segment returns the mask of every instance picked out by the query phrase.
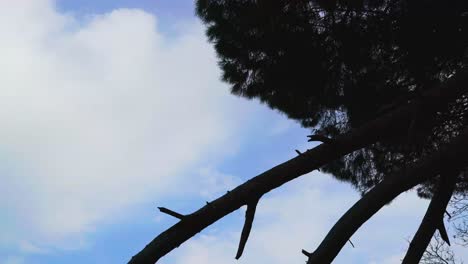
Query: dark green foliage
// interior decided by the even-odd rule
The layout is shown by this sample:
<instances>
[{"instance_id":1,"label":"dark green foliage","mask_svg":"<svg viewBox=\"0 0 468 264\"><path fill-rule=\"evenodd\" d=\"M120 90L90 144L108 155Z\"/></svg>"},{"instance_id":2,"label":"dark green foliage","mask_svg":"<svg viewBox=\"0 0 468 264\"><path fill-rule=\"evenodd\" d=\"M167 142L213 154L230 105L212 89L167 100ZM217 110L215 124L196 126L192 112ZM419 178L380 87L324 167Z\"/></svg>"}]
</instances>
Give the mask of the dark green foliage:
<instances>
[{"instance_id":1,"label":"dark green foliage","mask_svg":"<svg viewBox=\"0 0 468 264\"><path fill-rule=\"evenodd\" d=\"M420 96L421 92L444 80L467 64L468 30L468 0L391 1L387 0L330 0L197 0L197 13L207 25L207 35L216 48L225 81L230 83L234 94L249 98L256 98L321 134L332 137L358 126ZM422 116L416 111L406 136L378 143L369 148L358 151L328 165L324 169L340 179L349 181L361 191L365 191L395 169L401 168L437 149L440 144L450 139L467 125L468 97L462 97L445 111L432 116ZM420 195L430 196L432 183L420 187ZM462 173L458 191L465 190L467 177Z\"/></svg>"}]
</instances>

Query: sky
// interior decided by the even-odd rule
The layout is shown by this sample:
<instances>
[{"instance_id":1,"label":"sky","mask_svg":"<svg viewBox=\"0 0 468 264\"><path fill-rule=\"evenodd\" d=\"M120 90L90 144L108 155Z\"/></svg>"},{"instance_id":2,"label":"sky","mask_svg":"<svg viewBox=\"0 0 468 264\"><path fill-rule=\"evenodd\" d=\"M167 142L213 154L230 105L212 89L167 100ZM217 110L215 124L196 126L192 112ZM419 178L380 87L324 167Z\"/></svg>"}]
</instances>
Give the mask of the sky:
<instances>
[{"instance_id":1,"label":"sky","mask_svg":"<svg viewBox=\"0 0 468 264\"><path fill-rule=\"evenodd\" d=\"M105 1L83 0L0 0L0 124L0 264L109 263L125 263L158 234L174 224L176 220L157 211L157 206L164 206L184 214L189 213L248 179L295 156L295 149L304 150L314 146L307 142L308 131L257 101L239 98L229 94L229 86L221 81L215 52L205 36L203 26L194 14L193 0L121 0ZM160 263L170 264L195 263L303 263L306 259L301 250L313 251L336 221L360 197L349 185L335 180L330 176L314 171L269 193L259 203L253 229L242 258L238 261L234 259L244 216L245 207L231 214L205 230L163 258ZM412 191L402 195L365 224L352 238L355 247L345 246L334 263L398 263L425 211L428 202L418 199ZM467 253L455 247L460 258L468 259Z\"/></svg>"}]
</instances>

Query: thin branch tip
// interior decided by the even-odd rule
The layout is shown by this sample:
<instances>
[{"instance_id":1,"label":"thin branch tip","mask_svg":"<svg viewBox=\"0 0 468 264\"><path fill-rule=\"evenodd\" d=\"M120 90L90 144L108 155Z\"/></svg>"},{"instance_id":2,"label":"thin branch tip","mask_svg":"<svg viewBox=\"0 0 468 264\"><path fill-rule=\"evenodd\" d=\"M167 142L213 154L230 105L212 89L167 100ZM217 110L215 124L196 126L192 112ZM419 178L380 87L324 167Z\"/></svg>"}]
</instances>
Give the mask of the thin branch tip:
<instances>
[{"instance_id":1,"label":"thin branch tip","mask_svg":"<svg viewBox=\"0 0 468 264\"><path fill-rule=\"evenodd\" d=\"M243 228L241 233L241 237L239 242L238 251L237 251L235 259L239 259L242 255L243 252L251 230L254 218L257 205L259 201L259 199L257 199L247 204L247 208L245 216L245 220Z\"/></svg>"},{"instance_id":2,"label":"thin branch tip","mask_svg":"<svg viewBox=\"0 0 468 264\"><path fill-rule=\"evenodd\" d=\"M184 215L183 215L171 210L164 207L157 207L160 211L161 212L169 215L179 219L182 219L186 216Z\"/></svg>"},{"instance_id":3,"label":"thin branch tip","mask_svg":"<svg viewBox=\"0 0 468 264\"><path fill-rule=\"evenodd\" d=\"M452 217L450 213L446 210L445 212L449 219L449 221Z\"/></svg>"},{"instance_id":4,"label":"thin branch tip","mask_svg":"<svg viewBox=\"0 0 468 264\"><path fill-rule=\"evenodd\" d=\"M451 245L450 240L446 229L444 224L443 220L441 220L439 225L438 227L439 233L440 235L444 242L445 241L450 247Z\"/></svg>"},{"instance_id":5,"label":"thin branch tip","mask_svg":"<svg viewBox=\"0 0 468 264\"><path fill-rule=\"evenodd\" d=\"M333 142L334 141L330 138L322 135L318 135L317 134L313 135L309 135L306 137L310 138L308 140L308 142L317 141L327 144L329 144Z\"/></svg>"}]
</instances>

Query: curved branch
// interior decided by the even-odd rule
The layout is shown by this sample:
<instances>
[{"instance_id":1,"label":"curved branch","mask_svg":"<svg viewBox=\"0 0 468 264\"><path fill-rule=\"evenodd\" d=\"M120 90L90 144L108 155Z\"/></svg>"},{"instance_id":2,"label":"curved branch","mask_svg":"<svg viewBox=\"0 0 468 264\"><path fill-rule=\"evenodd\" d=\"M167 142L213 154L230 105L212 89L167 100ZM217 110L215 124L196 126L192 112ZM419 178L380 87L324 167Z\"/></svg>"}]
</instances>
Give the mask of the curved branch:
<instances>
[{"instance_id":1,"label":"curved branch","mask_svg":"<svg viewBox=\"0 0 468 264\"><path fill-rule=\"evenodd\" d=\"M395 110L348 133L335 138L331 144L322 144L294 158L271 169L245 182L230 192L215 200L209 206L205 206L190 215L186 215L183 219L156 237L128 262L132 264L149 264L154 263L169 252L199 232L213 223L251 201L254 197L258 197L300 176L310 172L342 156L386 138L392 137L396 134L403 134L408 125L410 114L417 105L416 103L411 103ZM423 97L424 103L430 105L426 111L438 111L446 107L447 103L455 99L468 89L468 70L464 70L449 80L426 92Z\"/></svg>"},{"instance_id":2,"label":"curved branch","mask_svg":"<svg viewBox=\"0 0 468 264\"><path fill-rule=\"evenodd\" d=\"M448 241L448 237L444 226L443 219L444 213L453 193L456 181L456 172L450 172L447 174L442 174L441 176L439 188L433 197L425 215L416 233L402 262L404 264L415 263L419 263L437 228L444 231L440 231L441 237Z\"/></svg>"},{"instance_id":3,"label":"curved branch","mask_svg":"<svg viewBox=\"0 0 468 264\"><path fill-rule=\"evenodd\" d=\"M343 215L330 231L314 253L312 253L308 260L307 264L327 263L331 263L338 253L348 240L357 230L363 224L379 210L403 192L408 190L430 178L440 174L443 166L454 170L458 170L468 165L468 133L468 129L465 129L462 134L455 139L449 144L443 147L440 151L417 163L403 171L386 178L367 193Z\"/></svg>"}]
</instances>

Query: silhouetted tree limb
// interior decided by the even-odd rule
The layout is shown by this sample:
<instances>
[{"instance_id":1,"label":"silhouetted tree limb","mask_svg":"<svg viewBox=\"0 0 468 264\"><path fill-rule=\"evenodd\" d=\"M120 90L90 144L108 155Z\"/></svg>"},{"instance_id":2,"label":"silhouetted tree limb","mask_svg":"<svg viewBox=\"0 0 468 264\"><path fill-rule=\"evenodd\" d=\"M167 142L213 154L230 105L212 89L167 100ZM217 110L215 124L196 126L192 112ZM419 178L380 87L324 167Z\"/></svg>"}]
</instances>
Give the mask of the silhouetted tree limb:
<instances>
[{"instance_id":1,"label":"silhouetted tree limb","mask_svg":"<svg viewBox=\"0 0 468 264\"><path fill-rule=\"evenodd\" d=\"M404 134L408 127L410 120L410 115L421 102L415 101L396 109L381 117L334 139L331 144L323 144L316 147L251 179L191 214L187 215L177 223L159 235L129 261L129 263L138 264L154 263L162 257L202 230L228 214L247 204L256 197L260 197L264 194L300 176L310 172L342 156L386 138ZM465 69L445 82L425 92L421 99L426 106L425 110L429 114L445 108L447 104L468 90L468 70Z\"/></svg>"},{"instance_id":2,"label":"silhouetted tree limb","mask_svg":"<svg viewBox=\"0 0 468 264\"><path fill-rule=\"evenodd\" d=\"M255 200L249 203L248 202L247 209L245 215L245 221L240 240L238 250L235 258L238 259L242 256L243 251L249 236L252 226L254 218L257 205L259 201L259 199L255 199Z\"/></svg>"},{"instance_id":3,"label":"silhouetted tree limb","mask_svg":"<svg viewBox=\"0 0 468 264\"><path fill-rule=\"evenodd\" d=\"M450 172L446 173L442 173L438 190L433 197L425 215L415 235L403 260L402 264L419 263L437 228L439 230L440 236L449 246L448 236L443 221L444 213L453 193L456 181L457 172Z\"/></svg>"},{"instance_id":4,"label":"silhouetted tree limb","mask_svg":"<svg viewBox=\"0 0 468 264\"><path fill-rule=\"evenodd\" d=\"M442 172L443 168L449 168L456 171L468 165L468 133L468 128L462 134L455 139L449 144L443 147L440 151L409 167L405 170L385 178L382 182L378 184L361 198L358 202L345 213L334 226L316 250L310 256L307 263L311 264L322 263L331 263L344 245L357 230L363 224L379 210L403 192L408 190L430 178L435 176Z\"/></svg>"},{"instance_id":5,"label":"silhouetted tree limb","mask_svg":"<svg viewBox=\"0 0 468 264\"><path fill-rule=\"evenodd\" d=\"M446 242L449 246L451 245L447 230L446 229L445 225L442 219L439 223L437 227L437 228L439 231L439 233L444 242Z\"/></svg>"},{"instance_id":6,"label":"silhouetted tree limb","mask_svg":"<svg viewBox=\"0 0 468 264\"><path fill-rule=\"evenodd\" d=\"M445 213L448 217L450 220L452 217L452 216L446 209Z\"/></svg>"},{"instance_id":7,"label":"silhouetted tree limb","mask_svg":"<svg viewBox=\"0 0 468 264\"><path fill-rule=\"evenodd\" d=\"M331 138L321 135L309 135L306 137L310 138L308 140L308 142L317 141L328 144L331 143L332 143L333 140Z\"/></svg>"},{"instance_id":8,"label":"silhouetted tree limb","mask_svg":"<svg viewBox=\"0 0 468 264\"><path fill-rule=\"evenodd\" d=\"M173 211L164 207L158 207L158 208L161 212L169 215L179 219L183 219L185 216L176 212Z\"/></svg>"},{"instance_id":9,"label":"silhouetted tree limb","mask_svg":"<svg viewBox=\"0 0 468 264\"><path fill-rule=\"evenodd\" d=\"M302 250L301 252L305 255L305 256L310 257L312 253L309 252L303 249Z\"/></svg>"}]
</instances>

